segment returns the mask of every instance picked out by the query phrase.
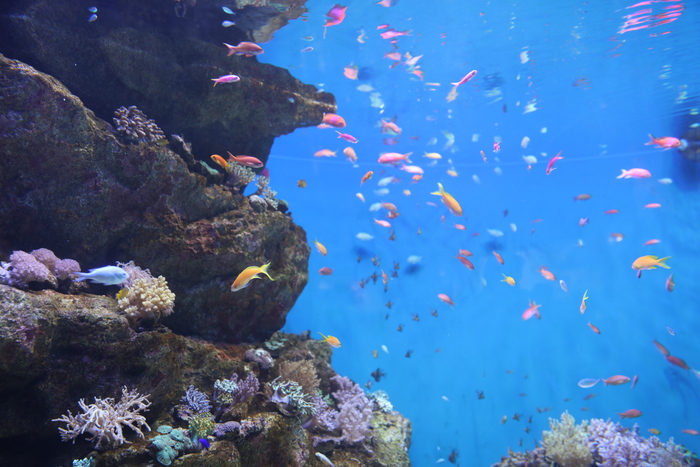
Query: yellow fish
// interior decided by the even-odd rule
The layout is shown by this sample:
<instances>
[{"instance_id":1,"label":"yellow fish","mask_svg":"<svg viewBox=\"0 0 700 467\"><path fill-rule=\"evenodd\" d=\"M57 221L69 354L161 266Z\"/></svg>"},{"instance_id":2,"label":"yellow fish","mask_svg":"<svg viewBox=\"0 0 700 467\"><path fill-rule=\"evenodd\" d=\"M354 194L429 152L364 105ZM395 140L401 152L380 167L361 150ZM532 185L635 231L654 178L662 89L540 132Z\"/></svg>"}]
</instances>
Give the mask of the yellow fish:
<instances>
[{"instance_id":1,"label":"yellow fish","mask_svg":"<svg viewBox=\"0 0 700 467\"><path fill-rule=\"evenodd\" d=\"M237 277L234 281L231 287L231 291L234 292L238 291L248 286L251 280L261 278L258 274L263 274L267 276L271 281L275 280L269 275L267 271L271 263L268 263L262 266L250 266L243 270Z\"/></svg>"},{"instance_id":2,"label":"yellow fish","mask_svg":"<svg viewBox=\"0 0 700 467\"><path fill-rule=\"evenodd\" d=\"M462 216L462 209L460 205L453 196L446 192L442 184L438 183L439 188L439 192L433 192L430 194L441 196L443 202L454 215L458 216Z\"/></svg>"},{"instance_id":3,"label":"yellow fish","mask_svg":"<svg viewBox=\"0 0 700 467\"><path fill-rule=\"evenodd\" d=\"M327 255L327 251L326 247L322 244L316 239L315 241L314 239L314 243L319 253L325 256Z\"/></svg>"},{"instance_id":4,"label":"yellow fish","mask_svg":"<svg viewBox=\"0 0 700 467\"><path fill-rule=\"evenodd\" d=\"M116 295L116 300L120 300L127 296L129 291L129 288L127 287L120 289L119 291Z\"/></svg>"},{"instance_id":5,"label":"yellow fish","mask_svg":"<svg viewBox=\"0 0 700 467\"><path fill-rule=\"evenodd\" d=\"M668 269L670 269L670 266L666 265L665 261L671 257L658 258L657 256L650 255L646 255L638 258L632 263L632 268L639 271L644 270L650 269L654 269L658 266Z\"/></svg>"},{"instance_id":6,"label":"yellow fish","mask_svg":"<svg viewBox=\"0 0 700 467\"><path fill-rule=\"evenodd\" d=\"M502 274L504 277L504 279L500 281L502 282L506 282L506 283L511 286L515 286L516 285L516 281L513 278L502 273Z\"/></svg>"},{"instance_id":7,"label":"yellow fish","mask_svg":"<svg viewBox=\"0 0 700 467\"><path fill-rule=\"evenodd\" d=\"M648 429L649 432L655 435L660 435L661 433L661 431L655 428L652 428Z\"/></svg>"},{"instance_id":8,"label":"yellow fish","mask_svg":"<svg viewBox=\"0 0 700 467\"><path fill-rule=\"evenodd\" d=\"M333 336L326 336L323 334L319 332L319 334L323 337L323 341L324 341L334 348L340 348L341 346L339 339Z\"/></svg>"}]
</instances>

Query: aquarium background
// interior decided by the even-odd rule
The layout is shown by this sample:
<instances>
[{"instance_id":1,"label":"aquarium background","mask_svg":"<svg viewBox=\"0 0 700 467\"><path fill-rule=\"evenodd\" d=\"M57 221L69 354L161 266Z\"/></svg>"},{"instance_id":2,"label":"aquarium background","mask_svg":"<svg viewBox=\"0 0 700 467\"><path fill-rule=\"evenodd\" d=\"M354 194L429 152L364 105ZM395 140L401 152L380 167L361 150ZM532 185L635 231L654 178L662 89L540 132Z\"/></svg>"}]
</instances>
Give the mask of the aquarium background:
<instances>
[{"instance_id":1,"label":"aquarium background","mask_svg":"<svg viewBox=\"0 0 700 467\"><path fill-rule=\"evenodd\" d=\"M651 343L654 338L691 366L700 365L697 266L700 258L698 164L684 159L678 151L645 146L649 134L678 137L698 120L699 67L696 26L700 21L697 4L677 2L562 2L423 2L403 0L388 8L365 1L349 1L345 21L324 31L324 15L334 4L311 0L308 15L277 32L259 60L286 68L297 78L334 94L347 125L343 131L358 138L356 167L341 155L347 144L331 129L306 128L276 140L267 168L279 197L288 201L295 221L306 229L311 246L316 238L329 249L326 257L312 250L309 283L287 319L285 331L336 335L344 345L334 352L333 363L339 373L388 392L395 407L413 421L413 465L432 465L456 448L467 465L491 465L511 449L532 448L552 418L567 410L577 419L619 419L618 412L638 408L644 416L621 422L628 427L638 423L644 435L650 427L698 452L700 441L681 429L700 429L700 380L691 372L669 364ZM685 7L675 22L619 34L627 15L652 7L652 14L663 14L671 4ZM411 183L411 174L376 162L382 152L412 153L411 160L426 171L419 183ZM641 255L671 256L670 268L645 271L639 280L630 266ZM616 375L639 376L637 385L577 387L578 380ZM464 217L454 217L432 193L439 182L463 205ZM418 57L423 80L383 55L394 51ZM386 210L370 212L370 205L381 201L395 203L401 215L386 229L372 220L385 218ZM378 121L394 119L403 130L395 145L385 146ZM478 76L458 89L456 100L446 102L451 85L474 68ZM616 179L622 169L647 168L653 176L647 179ZM360 287L373 273L392 272L396 261L399 268L384 292L381 278ZM411 35L397 37L395 46L380 37L382 23ZM541 319L521 320L530 299L541 305ZM384 196L375 194L378 180L391 175L398 179ZM475 270L468 270L455 257L459 249L470 249ZM549 176L545 174L546 163L561 150L563 158ZM343 69L353 64L359 68L358 81L345 78ZM321 148L339 152L336 158L313 158ZM548 282L538 271L544 265L558 278ZM671 294L664 287L670 272L678 285ZM433 165L423 152L438 152L444 157ZM447 293L456 303L453 309L436 298ZM579 307L585 289L590 297L585 315ZM387 374L378 383L369 375L378 368ZM372 107L371 94L378 93L384 107ZM454 146L447 148L444 130L454 134ZM360 178L371 169L375 176L360 187ZM375 236L370 242L356 239L359 231ZM501 281L506 273L517 281L513 288ZM317 274L321 266L334 269L331 277ZM412 267L407 260L415 254L423 259ZM575 195L592 194L591 200L574 201ZM538 157L529 170L524 155ZM503 231L503 237L490 236L486 229ZM505 265L497 263L493 250L502 254ZM589 321L601 330L598 336L586 325ZM501 139L500 152L494 152L493 141ZM657 245L642 246L649 239L661 240ZM650 203L661 203L661 208L643 208ZM370 84L371 93L356 89ZM611 233L624 234L618 242Z\"/></svg>"}]
</instances>

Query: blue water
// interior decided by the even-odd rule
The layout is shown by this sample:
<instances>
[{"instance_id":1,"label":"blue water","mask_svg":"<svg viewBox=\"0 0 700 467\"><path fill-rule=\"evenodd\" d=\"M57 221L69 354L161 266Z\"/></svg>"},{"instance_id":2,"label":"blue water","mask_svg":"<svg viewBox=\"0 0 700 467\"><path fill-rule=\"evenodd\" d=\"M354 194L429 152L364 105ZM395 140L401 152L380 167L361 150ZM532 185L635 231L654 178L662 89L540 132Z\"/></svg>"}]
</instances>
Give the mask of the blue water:
<instances>
[{"instance_id":1,"label":"blue water","mask_svg":"<svg viewBox=\"0 0 700 467\"><path fill-rule=\"evenodd\" d=\"M643 435L651 427L698 452L700 441L681 429L700 429L700 380L691 372L669 364L651 343L655 338L690 365L700 367L698 266L700 260L699 167L676 152L644 146L649 134L678 137L699 117L691 115L700 95L700 59L694 26L700 23L697 3L687 3L682 15L672 23L615 36L634 2L425 2L402 0L388 9L368 1L349 1L345 22L323 30L324 15L334 3L312 0L305 20L294 21L276 33L259 60L289 69L296 78L333 93L348 125L343 131L358 137L356 168L341 155L345 144L332 129L305 128L276 140L268 165L272 186L288 201L295 221L306 229L312 249L309 284L287 318L286 332L314 331L337 336L344 345L333 354L334 369L364 384L378 367L388 374L371 388L387 390L396 408L413 421L411 458L415 465L430 465L456 448L467 465L491 465L508 451L534 448L549 420L567 410L577 418L619 418L615 413L638 408L644 415L623 425L639 424ZM424 81L382 55L395 51L375 27L384 23L412 35L399 37L396 51L418 56ZM413 152L412 161L426 170L423 179L412 185L409 173L376 163L381 152ZM639 376L638 386L578 388L578 380L616 375ZM641 255L671 256L670 269L646 270L639 279L630 264ZM455 217L431 194L439 181L461 203L465 216ZM396 204L400 213L389 230L372 222L385 217L387 211L369 212L370 205L381 200ZM378 120L394 118L403 131L395 146L384 146ZM372 273L391 272L395 261L401 267L384 292L381 280L359 287ZM454 102L446 102L451 85L472 69L479 70L475 79L459 88ZM618 180L619 171L637 167L651 171L652 178ZM389 175L400 179L385 196L376 196L377 181ZM472 250L475 270L468 270L454 258L459 248ZM355 88L370 84L384 101L384 109L371 107L369 94ZM541 320L521 320L530 299L541 305ZM545 175L546 162L561 150L564 157L551 175ZM342 70L350 64L360 67L360 80L346 79ZM444 149L443 129L456 135L453 150ZM338 152L337 158L313 158L314 152L327 148ZM585 289L589 291L588 310L582 317L578 309ZM422 156L425 151L443 154L434 167ZM500 93L489 89L490 74L501 77ZM538 271L544 264L558 279L547 282ZM654 15L682 2L652 4ZM312 247L316 238L329 249L325 258ZM677 288L670 294L664 286L673 271ZM411 273L407 258L413 254L423 258ZM452 309L436 297L447 293L457 305ZM539 161L529 171L523 155L535 155ZM503 272L518 281L513 288L500 281ZM375 177L360 188L360 178L371 169ZM370 242L356 239L358 231L375 236ZM318 275L320 267L333 268L333 276ZM573 201L582 192L593 195L589 201ZM502 139L500 152L493 153L494 138ZM506 265L499 265L491 251L501 253ZM488 235L487 229L501 229L503 237ZM524 114L526 104L534 102L537 110ZM602 331L598 336L586 325L590 321ZM643 209L647 203L661 203L660 209ZM531 138L526 150L519 145L524 136ZM658 245L642 246L649 239L661 239ZM559 278L568 284L568 293L560 289ZM580 218L590 218L589 225L579 227ZM307 188L296 187L299 179L307 180ZM466 232L455 229L454 223L465 224ZM371 256L379 258L380 266L372 266ZM625 234L620 242L609 234ZM457 178L445 172L454 166ZM367 42L357 41L363 30ZM397 240L387 240L393 229Z\"/></svg>"}]
</instances>

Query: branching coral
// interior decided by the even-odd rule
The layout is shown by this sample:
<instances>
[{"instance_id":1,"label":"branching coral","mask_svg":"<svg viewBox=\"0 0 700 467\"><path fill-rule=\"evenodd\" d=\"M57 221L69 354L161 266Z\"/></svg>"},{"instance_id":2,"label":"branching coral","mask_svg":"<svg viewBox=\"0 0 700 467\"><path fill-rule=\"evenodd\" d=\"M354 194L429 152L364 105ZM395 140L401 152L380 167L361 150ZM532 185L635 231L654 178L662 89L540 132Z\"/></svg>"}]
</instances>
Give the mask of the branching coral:
<instances>
[{"instance_id":1,"label":"branching coral","mask_svg":"<svg viewBox=\"0 0 700 467\"><path fill-rule=\"evenodd\" d=\"M51 421L66 423L66 428L59 428L62 441L75 440L79 435L88 433L93 436L87 440L94 442L96 449L114 448L127 442L123 433L123 427L127 426L137 433L140 437L145 438L141 428L145 428L150 431L149 427L144 416L139 413L146 410L152 403L147 399L150 395L141 395L135 390L129 391L123 386L121 400L116 405L113 398L102 399L95 397L94 404L86 405L84 399L79 400L79 405L83 413L73 416L69 410L68 415L64 415L60 418Z\"/></svg>"},{"instance_id":2,"label":"branching coral","mask_svg":"<svg viewBox=\"0 0 700 467\"><path fill-rule=\"evenodd\" d=\"M361 442L370 434L371 430L369 422L372 415L372 402L366 397L362 388L347 377L337 375L330 379L339 389L331 394L337 402L340 410L337 416L337 422L342 431L341 441L348 444L352 444Z\"/></svg>"},{"instance_id":3,"label":"branching coral","mask_svg":"<svg viewBox=\"0 0 700 467\"><path fill-rule=\"evenodd\" d=\"M281 377L276 377L278 378L267 384L274 393L270 396L270 400L277 405L278 409L284 414L290 416L297 414L305 416L309 416L314 414L316 409L315 405L309 400L309 394L304 393L300 385L294 381L280 381Z\"/></svg>"},{"instance_id":4,"label":"branching coral","mask_svg":"<svg viewBox=\"0 0 700 467\"><path fill-rule=\"evenodd\" d=\"M132 142L155 142L166 138L163 132L157 125L154 120L146 118L146 115L135 106L131 106L127 108L122 106L115 111L113 120L118 134L127 141Z\"/></svg>"},{"instance_id":5,"label":"branching coral","mask_svg":"<svg viewBox=\"0 0 700 467\"><path fill-rule=\"evenodd\" d=\"M229 176L227 177L226 184L232 187L236 190L240 191L243 189L255 179L256 175L254 171L248 167L246 167L236 163L229 163L227 170Z\"/></svg>"},{"instance_id":6,"label":"branching coral","mask_svg":"<svg viewBox=\"0 0 700 467\"><path fill-rule=\"evenodd\" d=\"M561 416L561 422L550 418L550 425L551 431L547 431L543 432L543 446L545 447L547 457L555 462L562 467L589 467L593 461L592 454L588 446L588 424L585 420L579 425L575 425L575 419L568 412L564 412Z\"/></svg>"}]
</instances>

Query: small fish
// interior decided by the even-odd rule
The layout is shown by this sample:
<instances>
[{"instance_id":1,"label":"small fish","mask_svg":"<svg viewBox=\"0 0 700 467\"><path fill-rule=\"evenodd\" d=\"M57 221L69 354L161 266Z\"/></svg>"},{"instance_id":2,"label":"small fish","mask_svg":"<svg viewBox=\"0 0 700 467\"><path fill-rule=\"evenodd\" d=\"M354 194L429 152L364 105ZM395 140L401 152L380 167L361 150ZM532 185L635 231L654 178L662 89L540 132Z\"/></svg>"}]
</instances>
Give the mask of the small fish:
<instances>
[{"instance_id":1,"label":"small fish","mask_svg":"<svg viewBox=\"0 0 700 467\"><path fill-rule=\"evenodd\" d=\"M606 379L602 379L603 382L605 386L610 385L620 385L628 383L630 380L630 378L626 376L622 375L616 375L610 377Z\"/></svg>"},{"instance_id":2,"label":"small fish","mask_svg":"<svg viewBox=\"0 0 700 467\"><path fill-rule=\"evenodd\" d=\"M412 162L408 159L412 153L408 153L404 154L389 152L391 153L385 153L380 155L378 162L384 164L393 164L395 165L402 161L410 163Z\"/></svg>"},{"instance_id":3,"label":"small fish","mask_svg":"<svg viewBox=\"0 0 700 467\"><path fill-rule=\"evenodd\" d=\"M88 8L88 11L92 13L97 13L98 9L97 7L93 6Z\"/></svg>"},{"instance_id":4,"label":"small fish","mask_svg":"<svg viewBox=\"0 0 700 467\"><path fill-rule=\"evenodd\" d=\"M222 11L227 14L231 15L235 14L233 10L232 11L229 7L223 6L222 7Z\"/></svg>"},{"instance_id":5,"label":"small fish","mask_svg":"<svg viewBox=\"0 0 700 467\"><path fill-rule=\"evenodd\" d=\"M324 256L328 255L327 254L327 248L321 243L316 239L315 241L314 239L314 243L318 252Z\"/></svg>"},{"instance_id":6,"label":"small fish","mask_svg":"<svg viewBox=\"0 0 700 467\"><path fill-rule=\"evenodd\" d=\"M500 254L498 252L494 251L492 251L493 254L496 258L498 262L502 265L504 265L504 261ZM513 285L512 283L511 285Z\"/></svg>"},{"instance_id":7,"label":"small fish","mask_svg":"<svg viewBox=\"0 0 700 467\"><path fill-rule=\"evenodd\" d=\"M550 173L555 170L554 165L558 159L559 160L564 159L564 157L560 157L560 156L563 151L561 151L549 161L546 167L546 175L552 174Z\"/></svg>"},{"instance_id":8,"label":"small fish","mask_svg":"<svg viewBox=\"0 0 700 467\"><path fill-rule=\"evenodd\" d=\"M633 389L636 385L638 381L638 375L634 375L632 380L631 389Z\"/></svg>"},{"instance_id":9,"label":"small fish","mask_svg":"<svg viewBox=\"0 0 700 467\"><path fill-rule=\"evenodd\" d=\"M441 196L443 202L453 214L457 216L462 216L462 209L460 205L454 197L445 191L443 185L440 183L438 183L439 191L429 193L433 195Z\"/></svg>"},{"instance_id":10,"label":"small fish","mask_svg":"<svg viewBox=\"0 0 700 467\"><path fill-rule=\"evenodd\" d=\"M350 162L354 164L357 160L358 159L356 153L352 147L347 147L343 149L343 153Z\"/></svg>"},{"instance_id":11,"label":"small fish","mask_svg":"<svg viewBox=\"0 0 700 467\"><path fill-rule=\"evenodd\" d=\"M611 214L617 214L620 212L616 209L612 209L604 212L604 214L608 215Z\"/></svg>"},{"instance_id":12,"label":"small fish","mask_svg":"<svg viewBox=\"0 0 700 467\"><path fill-rule=\"evenodd\" d=\"M502 282L506 282L506 283L511 286L515 286L516 284L516 282L513 277L508 276L502 273L502 274L504 277L504 279L500 281Z\"/></svg>"},{"instance_id":13,"label":"small fish","mask_svg":"<svg viewBox=\"0 0 700 467\"><path fill-rule=\"evenodd\" d=\"M209 450L210 448L210 444L208 440L204 438L201 438L198 440L204 449Z\"/></svg>"},{"instance_id":14,"label":"small fish","mask_svg":"<svg viewBox=\"0 0 700 467\"><path fill-rule=\"evenodd\" d=\"M687 370L690 370L690 368L683 360L678 357L672 356L673 355L669 355L665 357L668 362L672 364L680 367Z\"/></svg>"},{"instance_id":15,"label":"small fish","mask_svg":"<svg viewBox=\"0 0 700 467\"><path fill-rule=\"evenodd\" d=\"M128 287L125 287L118 291L118 292L116 295L116 300L120 300L124 298L128 295L129 289Z\"/></svg>"},{"instance_id":16,"label":"small fish","mask_svg":"<svg viewBox=\"0 0 700 467\"><path fill-rule=\"evenodd\" d=\"M234 281L231 286L231 291L235 292L247 287L253 279L258 279L262 278L257 274L265 274L271 281L275 280L268 274L268 269L271 263L268 263L261 266L250 266L244 269L237 277Z\"/></svg>"},{"instance_id":17,"label":"small fish","mask_svg":"<svg viewBox=\"0 0 700 467\"><path fill-rule=\"evenodd\" d=\"M632 269L639 271L652 269L656 269L657 266L665 268L670 270L670 266L666 265L665 261L672 257L657 258L659 257L651 255L647 255L638 258L634 261L632 265Z\"/></svg>"},{"instance_id":18,"label":"small fish","mask_svg":"<svg viewBox=\"0 0 700 467\"><path fill-rule=\"evenodd\" d=\"M330 467L335 467L335 466L324 454L316 452L315 455L318 459L326 465Z\"/></svg>"},{"instance_id":19,"label":"small fish","mask_svg":"<svg viewBox=\"0 0 700 467\"><path fill-rule=\"evenodd\" d=\"M380 382L381 378L386 376L386 372L385 374L380 368L376 368L378 369L374 371L371 373L371 375L375 380L376 382Z\"/></svg>"},{"instance_id":20,"label":"small fish","mask_svg":"<svg viewBox=\"0 0 700 467\"><path fill-rule=\"evenodd\" d=\"M650 140L649 142L645 143L645 145L654 145L665 150L672 148L676 148L681 146L681 142L678 138L672 137L667 137L655 138L653 135L649 134Z\"/></svg>"},{"instance_id":21,"label":"small fish","mask_svg":"<svg viewBox=\"0 0 700 467\"><path fill-rule=\"evenodd\" d=\"M342 23L345 18L347 7L337 4L326 14L327 19L324 25L324 28ZM325 28L324 30L324 39L325 37Z\"/></svg>"},{"instance_id":22,"label":"small fish","mask_svg":"<svg viewBox=\"0 0 700 467\"><path fill-rule=\"evenodd\" d=\"M594 393L589 393L591 394L588 394L581 399L585 400L589 400L594 398L598 395Z\"/></svg>"},{"instance_id":23,"label":"small fish","mask_svg":"<svg viewBox=\"0 0 700 467\"><path fill-rule=\"evenodd\" d=\"M667 348L657 341L656 340L652 340L652 342L657 348L663 356L667 357L670 356L670 352L667 349Z\"/></svg>"},{"instance_id":24,"label":"small fish","mask_svg":"<svg viewBox=\"0 0 700 467\"><path fill-rule=\"evenodd\" d=\"M373 171L369 171L362 177L361 181L361 185L363 184L370 179L371 179L374 173Z\"/></svg>"},{"instance_id":25,"label":"small fish","mask_svg":"<svg viewBox=\"0 0 700 467\"><path fill-rule=\"evenodd\" d=\"M466 258L458 255L458 256L454 257L457 259L466 267L471 270L474 270L474 266L472 262Z\"/></svg>"},{"instance_id":26,"label":"small fish","mask_svg":"<svg viewBox=\"0 0 700 467\"><path fill-rule=\"evenodd\" d=\"M560 280L559 283L560 286L563 291L568 293L568 289L567 285L564 280Z\"/></svg>"},{"instance_id":27,"label":"small fish","mask_svg":"<svg viewBox=\"0 0 700 467\"><path fill-rule=\"evenodd\" d=\"M333 271L333 269L327 267L323 267L318 270L319 274L323 276L328 276L332 275Z\"/></svg>"},{"instance_id":28,"label":"small fish","mask_svg":"<svg viewBox=\"0 0 700 467\"><path fill-rule=\"evenodd\" d=\"M255 168L261 168L265 165L259 159L252 156L248 156L244 155L235 156L227 151L229 158L229 160L246 167Z\"/></svg>"},{"instance_id":29,"label":"small fish","mask_svg":"<svg viewBox=\"0 0 700 467\"><path fill-rule=\"evenodd\" d=\"M544 278L551 281L556 281L556 276L544 266L542 266L539 271Z\"/></svg>"},{"instance_id":30,"label":"small fish","mask_svg":"<svg viewBox=\"0 0 700 467\"><path fill-rule=\"evenodd\" d=\"M223 20L221 24L223 28L224 27L227 28L232 26L236 24L235 22L227 20Z\"/></svg>"},{"instance_id":31,"label":"small fish","mask_svg":"<svg viewBox=\"0 0 700 467\"><path fill-rule=\"evenodd\" d=\"M576 384L580 387L583 388L589 388L594 386L601 381L599 379L586 378L581 380Z\"/></svg>"},{"instance_id":32,"label":"small fish","mask_svg":"<svg viewBox=\"0 0 700 467\"><path fill-rule=\"evenodd\" d=\"M300 188L304 188L308 185L307 184L306 180L302 179L301 179L297 181L297 186Z\"/></svg>"},{"instance_id":33,"label":"small fish","mask_svg":"<svg viewBox=\"0 0 700 467\"><path fill-rule=\"evenodd\" d=\"M87 280L105 285L117 285L126 281L129 277L128 273L122 268L115 266L105 266L105 267L90 269L88 273L77 272L79 277L76 282Z\"/></svg>"},{"instance_id":34,"label":"small fish","mask_svg":"<svg viewBox=\"0 0 700 467\"><path fill-rule=\"evenodd\" d=\"M477 70L473 70L468 73L456 83L450 83L454 86L457 87L461 85L466 83L476 76L477 72Z\"/></svg>"},{"instance_id":35,"label":"small fish","mask_svg":"<svg viewBox=\"0 0 700 467\"><path fill-rule=\"evenodd\" d=\"M222 157L216 154L213 155L209 157L217 164L223 168L228 171L229 165L227 161Z\"/></svg>"},{"instance_id":36,"label":"small fish","mask_svg":"<svg viewBox=\"0 0 700 467\"><path fill-rule=\"evenodd\" d=\"M671 274L670 274L666 281L665 286L665 287L668 292L672 292L675 288L675 284L673 276L675 275Z\"/></svg>"},{"instance_id":37,"label":"small fish","mask_svg":"<svg viewBox=\"0 0 700 467\"><path fill-rule=\"evenodd\" d=\"M591 330L597 334L600 334L601 332L598 327L597 327L590 322L587 323Z\"/></svg>"},{"instance_id":38,"label":"small fish","mask_svg":"<svg viewBox=\"0 0 700 467\"><path fill-rule=\"evenodd\" d=\"M355 65L349 65L344 68L344 76L352 80L357 80L358 78L359 68Z\"/></svg>"},{"instance_id":39,"label":"small fish","mask_svg":"<svg viewBox=\"0 0 700 467\"><path fill-rule=\"evenodd\" d=\"M386 345L382 345L381 348L385 353L389 354L389 351Z\"/></svg>"},{"instance_id":40,"label":"small fish","mask_svg":"<svg viewBox=\"0 0 700 467\"><path fill-rule=\"evenodd\" d=\"M210 79L215 82L214 83L214 87L218 84L223 83L227 83L236 82L240 81L240 77L236 75L230 74L228 75L224 75L219 77L215 79Z\"/></svg>"},{"instance_id":41,"label":"small fish","mask_svg":"<svg viewBox=\"0 0 700 467\"><path fill-rule=\"evenodd\" d=\"M327 127L342 128L346 127L346 122L342 116L332 113L324 113L322 121L322 125L327 125Z\"/></svg>"},{"instance_id":42,"label":"small fish","mask_svg":"<svg viewBox=\"0 0 700 467\"><path fill-rule=\"evenodd\" d=\"M300 50L300 52L304 53L313 51L314 49L313 47L309 46L310 47L306 47Z\"/></svg>"},{"instance_id":43,"label":"small fish","mask_svg":"<svg viewBox=\"0 0 700 467\"><path fill-rule=\"evenodd\" d=\"M624 412L620 413L617 414L620 415L621 419L633 418L637 418L641 416L642 416L642 412L638 410L634 409L631 409Z\"/></svg>"},{"instance_id":44,"label":"small fish","mask_svg":"<svg viewBox=\"0 0 700 467\"><path fill-rule=\"evenodd\" d=\"M361 193L356 193L356 195L355 195L358 199L364 203L365 201L364 195Z\"/></svg>"},{"instance_id":45,"label":"small fish","mask_svg":"<svg viewBox=\"0 0 700 467\"><path fill-rule=\"evenodd\" d=\"M640 178L647 178L651 177L651 173L648 170L639 168L634 168L629 170L621 169L622 173L616 177L617 179Z\"/></svg>"},{"instance_id":46,"label":"small fish","mask_svg":"<svg viewBox=\"0 0 700 467\"><path fill-rule=\"evenodd\" d=\"M337 151L332 151L328 149L323 149L314 153L314 157L336 157Z\"/></svg>"},{"instance_id":47,"label":"small fish","mask_svg":"<svg viewBox=\"0 0 700 467\"><path fill-rule=\"evenodd\" d=\"M438 298L447 304L451 306L449 307L454 307L455 304L449 296L445 294L441 293L442 294L438 294Z\"/></svg>"},{"instance_id":48,"label":"small fish","mask_svg":"<svg viewBox=\"0 0 700 467\"><path fill-rule=\"evenodd\" d=\"M534 316L538 319L542 318L538 310L541 306L542 305L537 304L531 300L530 299L528 309L525 310L522 315L522 319L524 320L528 320L532 317Z\"/></svg>"},{"instance_id":49,"label":"small fish","mask_svg":"<svg viewBox=\"0 0 700 467\"><path fill-rule=\"evenodd\" d=\"M643 246L648 246L657 244L661 243L661 241L657 239L652 239L645 242L644 242Z\"/></svg>"},{"instance_id":50,"label":"small fish","mask_svg":"<svg viewBox=\"0 0 700 467\"><path fill-rule=\"evenodd\" d=\"M87 22L93 22L97 20L98 18L97 14L93 14L88 18Z\"/></svg>"},{"instance_id":51,"label":"small fish","mask_svg":"<svg viewBox=\"0 0 700 467\"><path fill-rule=\"evenodd\" d=\"M700 435L700 431L692 429L682 429L681 431L684 433L696 436L698 436Z\"/></svg>"},{"instance_id":52,"label":"small fish","mask_svg":"<svg viewBox=\"0 0 700 467\"><path fill-rule=\"evenodd\" d=\"M673 180L670 178L661 178L663 179L659 179L658 182L664 185L669 185L673 183Z\"/></svg>"},{"instance_id":53,"label":"small fish","mask_svg":"<svg viewBox=\"0 0 700 467\"><path fill-rule=\"evenodd\" d=\"M589 298L588 294L588 290L585 291L580 305L580 313L583 314L585 313L587 309L587 305L586 302Z\"/></svg>"},{"instance_id":54,"label":"small fish","mask_svg":"<svg viewBox=\"0 0 700 467\"><path fill-rule=\"evenodd\" d=\"M583 200L588 200L592 198L592 195L585 193L584 194L580 194L574 197L575 202L576 201Z\"/></svg>"},{"instance_id":55,"label":"small fish","mask_svg":"<svg viewBox=\"0 0 700 467\"><path fill-rule=\"evenodd\" d=\"M341 346L339 339L333 336L326 336L323 334L319 332L319 334L323 337L323 341L327 343L332 347L335 348L340 348Z\"/></svg>"},{"instance_id":56,"label":"small fish","mask_svg":"<svg viewBox=\"0 0 700 467\"><path fill-rule=\"evenodd\" d=\"M241 42L235 46L226 43L222 43L227 47L227 56L236 55L244 55L247 57L263 54L264 50L258 45L254 43L250 42Z\"/></svg>"},{"instance_id":57,"label":"small fish","mask_svg":"<svg viewBox=\"0 0 700 467\"><path fill-rule=\"evenodd\" d=\"M661 431L655 428L649 428L648 431L654 435L660 435L661 433Z\"/></svg>"},{"instance_id":58,"label":"small fish","mask_svg":"<svg viewBox=\"0 0 700 467\"><path fill-rule=\"evenodd\" d=\"M405 355L405 358L411 358L411 356L413 351L412 350L408 350Z\"/></svg>"},{"instance_id":59,"label":"small fish","mask_svg":"<svg viewBox=\"0 0 700 467\"><path fill-rule=\"evenodd\" d=\"M358 239L364 241L368 241L373 239L374 238L373 236L369 234L364 232L361 232L356 235L357 240Z\"/></svg>"}]
</instances>

